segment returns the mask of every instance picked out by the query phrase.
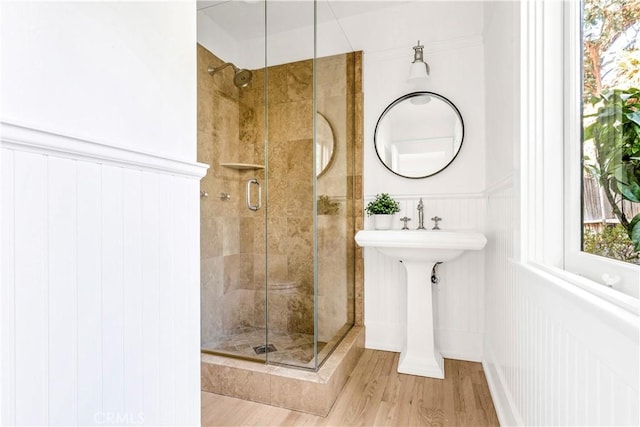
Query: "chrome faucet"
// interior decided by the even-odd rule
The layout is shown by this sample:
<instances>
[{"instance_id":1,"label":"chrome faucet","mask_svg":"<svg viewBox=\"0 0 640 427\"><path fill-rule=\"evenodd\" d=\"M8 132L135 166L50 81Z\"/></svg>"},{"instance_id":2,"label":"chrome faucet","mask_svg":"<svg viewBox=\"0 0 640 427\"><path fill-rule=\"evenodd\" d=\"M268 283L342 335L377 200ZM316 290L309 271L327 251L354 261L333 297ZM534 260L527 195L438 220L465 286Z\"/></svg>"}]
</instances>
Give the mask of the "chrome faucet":
<instances>
[{"instance_id":1,"label":"chrome faucet","mask_svg":"<svg viewBox=\"0 0 640 427\"><path fill-rule=\"evenodd\" d=\"M422 198L420 198L417 208L418 212L418 221L419 223L417 229L420 230L425 230L424 223L424 204Z\"/></svg>"},{"instance_id":2,"label":"chrome faucet","mask_svg":"<svg viewBox=\"0 0 640 427\"><path fill-rule=\"evenodd\" d=\"M440 228L438 224L438 222L442 220L442 218L436 216L430 219L436 223L432 229L433 230L440 230Z\"/></svg>"}]
</instances>

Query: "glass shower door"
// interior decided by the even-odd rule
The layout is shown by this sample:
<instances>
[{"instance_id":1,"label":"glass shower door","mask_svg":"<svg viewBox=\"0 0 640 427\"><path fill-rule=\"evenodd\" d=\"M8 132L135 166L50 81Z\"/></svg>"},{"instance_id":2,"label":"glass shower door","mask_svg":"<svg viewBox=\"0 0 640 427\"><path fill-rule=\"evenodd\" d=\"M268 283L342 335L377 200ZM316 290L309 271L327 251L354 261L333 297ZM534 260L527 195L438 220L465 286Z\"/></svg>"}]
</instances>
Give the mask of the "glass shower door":
<instances>
[{"instance_id":1,"label":"glass shower door","mask_svg":"<svg viewBox=\"0 0 640 427\"><path fill-rule=\"evenodd\" d=\"M264 3L234 2L216 3L200 12L202 20L212 20L220 34L206 46L198 45L198 160L212 166L201 183L201 189L207 196L201 198L201 341L202 351L265 362L266 331L265 312L265 207L259 206L260 191L264 202L265 76L264 68L265 10Z\"/></svg>"},{"instance_id":2,"label":"glass shower door","mask_svg":"<svg viewBox=\"0 0 640 427\"><path fill-rule=\"evenodd\" d=\"M305 368L316 369L317 311L315 290L316 276L316 227L314 142L315 102L314 92L315 56L314 42L315 4L312 0L299 2L266 2L267 25L267 122L266 161L267 205L266 212L267 340L270 347L266 356L269 362ZM297 52L291 52L291 34L295 33ZM295 15L295 28L291 28L291 15ZM283 34L277 30L287 28Z\"/></svg>"}]
</instances>

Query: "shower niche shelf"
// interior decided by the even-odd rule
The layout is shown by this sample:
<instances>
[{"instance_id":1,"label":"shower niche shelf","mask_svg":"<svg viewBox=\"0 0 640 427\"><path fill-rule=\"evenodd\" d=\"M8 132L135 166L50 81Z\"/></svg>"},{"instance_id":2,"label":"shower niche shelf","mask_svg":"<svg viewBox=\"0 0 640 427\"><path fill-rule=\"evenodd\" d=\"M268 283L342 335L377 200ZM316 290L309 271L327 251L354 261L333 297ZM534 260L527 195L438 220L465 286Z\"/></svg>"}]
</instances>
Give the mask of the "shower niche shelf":
<instances>
[{"instance_id":1,"label":"shower niche shelf","mask_svg":"<svg viewBox=\"0 0 640 427\"><path fill-rule=\"evenodd\" d=\"M243 163L221 163L220 166L238 170L254 170L265 169L264 165L255 164Z\"/></svg>"}]
</instances>

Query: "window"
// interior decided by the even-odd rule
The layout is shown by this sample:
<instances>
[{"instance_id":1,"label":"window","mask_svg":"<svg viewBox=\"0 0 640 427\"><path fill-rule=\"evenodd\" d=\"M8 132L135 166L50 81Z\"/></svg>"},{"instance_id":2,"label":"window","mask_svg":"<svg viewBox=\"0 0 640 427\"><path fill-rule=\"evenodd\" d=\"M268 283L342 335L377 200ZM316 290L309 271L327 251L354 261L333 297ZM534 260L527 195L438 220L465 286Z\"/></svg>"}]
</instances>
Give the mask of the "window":
<instances>
[{"instance_id":1,"label":"window","mask_svg":"<svg viewBox=\"0 0 640 427\"><path fill-rule=\"evenodd\" d=\"M582 186L582 251L589 253L640 265L640 3L626 0L583 0L582 5L582 154L583 161Z\"/></svg>"},{"instance_id":2,"label":"window","mask_svg":"<svg viewBox=\"0 0 640 427\"><path fill-rule=\"evenodd\" d=\"M636 298L640 295L640 268L633 256L634 248L629 245L632 241L627 232L621 228L626 226L616 217L609 195L630 223L638 212L638 203L626 199L616 180L628 185L631 181L621 174L631 156L621 146L626 135L618 130L623 124L622 110L634 108L629 104L607 109L608 104L633 99L619 90L639 85L626 80L617 68L624 67L622 58L633 59L638 47L635 32L639 29L637 24L640 11L621 11L632 3L624 0L584 0L564 2L563 19L549 23L552 27L562 21L564 29L564 45L562 70L563 80L564 177L564 192L562 206L564 210L564 254L561 268ZM604 28L606 18L621 19L624 13L635 13L635 24L616 25L617 30ZM595 50L592 46L584 47L585 43L595 43L606 29L609 38ZM599 15L589 10L595 6L619 9ZM611 111L610 121L602 120L597 130L593 125L598 119L599 110L602 118ZM615 186L608 195L602 183ZM595 64L600 67L598 76L589 67ZM612 174L607 177L598 176L599 169ZM595 89L600 91L598 96L586 95ZM600 132L600 142L596 141L595 132ZM585 56L597 54L589 57L591 64L585 62ZM554 145L545 140L545 149ZM608 133L611 139L605 141L603 137ZM621 253L626 254L626 260L621 260ZM619 86L623 80L628 87ZM635 70L640 71L636 63ZM554 110L545 114L554 114Z\"/></svg>"}]
</instances>

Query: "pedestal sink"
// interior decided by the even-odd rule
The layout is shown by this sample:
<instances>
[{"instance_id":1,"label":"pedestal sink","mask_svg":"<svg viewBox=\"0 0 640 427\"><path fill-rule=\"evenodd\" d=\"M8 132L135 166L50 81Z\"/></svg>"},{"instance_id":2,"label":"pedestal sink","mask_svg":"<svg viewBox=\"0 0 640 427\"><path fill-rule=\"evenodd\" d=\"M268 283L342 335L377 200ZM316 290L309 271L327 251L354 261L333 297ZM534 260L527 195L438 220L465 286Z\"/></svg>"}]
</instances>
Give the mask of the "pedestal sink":
<instances>
[{"instance_id":1,"label":"pedestal sink","mask_svg":"<svg viewBox=\"0 0 640 427\"><path fill-rule=\"evenodd\" d=\"M435 263L449 261L459 256L466 250L482 250L487 242L484 235L476 231L420 230L361 230L356 234L355 239L359 246L375 248L387 256L401 261L407 270L407 334L404 347L401 352L397 372L443 379L444 375L443 357L435 347L434 333L432 288L430 280L432 270Z\"/></svg>"}]
</instances>

